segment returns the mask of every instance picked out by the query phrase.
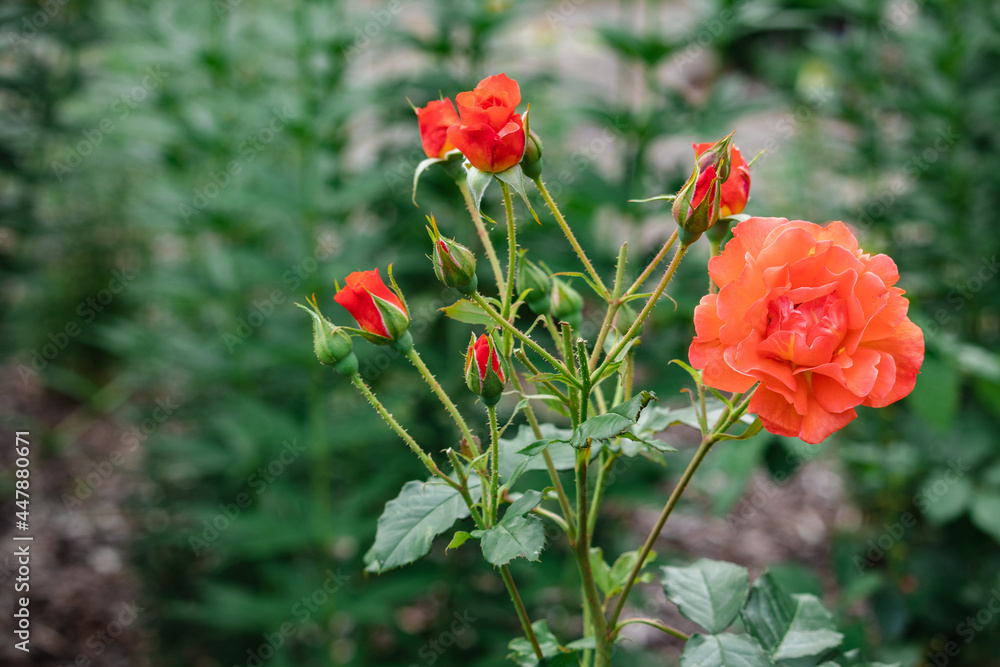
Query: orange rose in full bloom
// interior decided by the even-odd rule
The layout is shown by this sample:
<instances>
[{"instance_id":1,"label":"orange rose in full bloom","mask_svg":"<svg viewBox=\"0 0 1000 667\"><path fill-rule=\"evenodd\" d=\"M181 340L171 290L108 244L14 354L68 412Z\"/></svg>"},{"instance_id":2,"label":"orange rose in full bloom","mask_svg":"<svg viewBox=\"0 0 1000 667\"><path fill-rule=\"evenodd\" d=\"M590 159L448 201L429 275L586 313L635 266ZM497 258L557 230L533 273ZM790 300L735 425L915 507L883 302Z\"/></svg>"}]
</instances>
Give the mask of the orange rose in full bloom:
<instances>
[{"instance_id":1,"label":"orange rose in full bloom","mask_svg":"<svg viewBox=\"0 0 1000 667\"><path fill-rule=\"evenodd\" d=\"M689 349L690 364L702 370L703 383L722 391L744 392L760 381L749 405L749 412L757 414L768 431L817 444L856 418L856 406L884 407L911 393L924 356L923 333L907 316L908 302L895 284L900 278L894 261L884 254L871 256L860 249L853 233L842 222L832 222L825 228L809 222L755 217L739 223L723 252L709 261L710 278L720 287L718 293L704 296L694 313L696 336Z\"/></svg>"},{"instance_id":2,"label":"orange rose in full bloom","mask_svg":"<svg viewBox=\"0 0 1000 667\"><path fill-rule=\"evenodd\" d=\"M501 172L519 163L524 152L526 139L522 117L514 111L521 100L519 87L516 81L502 73L484 79L471 91L459 93L455 98L462 123L447 129L447 140L462 152L472 165L480 170L488 172Z\"/></svg>"}]
</instances>

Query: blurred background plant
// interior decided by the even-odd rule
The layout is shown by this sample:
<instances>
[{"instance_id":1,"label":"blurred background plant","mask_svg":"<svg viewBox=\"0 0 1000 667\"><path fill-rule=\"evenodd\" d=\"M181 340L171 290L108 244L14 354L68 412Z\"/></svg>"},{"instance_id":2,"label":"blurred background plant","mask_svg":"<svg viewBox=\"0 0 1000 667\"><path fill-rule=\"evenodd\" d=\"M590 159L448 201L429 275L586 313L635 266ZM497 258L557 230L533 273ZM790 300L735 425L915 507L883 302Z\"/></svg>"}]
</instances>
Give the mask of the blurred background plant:
<instances>
[{"instance_id":1,"label":"blurred background plant","mask_svg":"<svg viewBox=\"0 0 1000 667\"><path fill-rule=\"evenodd\" d=\"M749 213L855 223L866 249L895 257L929 348L922 376L907 401L861 418L820 449L768 435L713 453L680 520L660 539L660 563L687 562L695 553L772 569L790 589L824 593L850 643L873 658L910 664L1000 665L1000 635L990 603L1000 585L1000 397L998 245L991 214L1000 208L996 120L1000 111L1000 7L987 0L746 0L705 4L419 0L366 3L227 0L190 4L116 0L21 2L1 10L0 237L4 427L34 436L32 527L40 531L35 650L28 661L5 645L2 655L9 664L67 664L82 655L93 664L222 665L501 665L517 627L500 581L472 552L435 550L428 562L374 578L361 573L381 507L420 467L342 380L314 362L307 318L292 305L313 292L332 316L332 283L354 270L391 264L414 310L414 338L432 369L465 403L460 366L468 328L443 319L436 309L449 303L424 256L423 214L433 212L444 233L477 247L459 196L444 173L425 173L416 210L410 200L412 171L422 156L411 108L502 70L517 78L546 148L544 178L605 276L624 240L639 267L674 229L668 209L626 203L678 189L694 142L718 138L733 128L744 156L768 149L754 167ZM669 359L687 356L691 311L707 285L703 264L691 259L671 291L679 307L659 309L639 355L639 386L660 391L684 381ZM610 516L598 538L610 559L634 543L684 463L637 461L608 488ZM447 422L412 371L381 347L357 345L362 371L418 440L432 444ZM574 572L552 557L514 568L529 609L565 638L576 636ZM544 251L553 270L573 267L571 251L549 218L525 224L521 242ZM636 631L614 664L653 665L678 652L670 641ZM11 498L13 454L4 450L0 487ZM115 620L134 597L142 611L124 630ZM643 590L650 608L665 604L653 585Z\"/></svg>"}]
</instances>

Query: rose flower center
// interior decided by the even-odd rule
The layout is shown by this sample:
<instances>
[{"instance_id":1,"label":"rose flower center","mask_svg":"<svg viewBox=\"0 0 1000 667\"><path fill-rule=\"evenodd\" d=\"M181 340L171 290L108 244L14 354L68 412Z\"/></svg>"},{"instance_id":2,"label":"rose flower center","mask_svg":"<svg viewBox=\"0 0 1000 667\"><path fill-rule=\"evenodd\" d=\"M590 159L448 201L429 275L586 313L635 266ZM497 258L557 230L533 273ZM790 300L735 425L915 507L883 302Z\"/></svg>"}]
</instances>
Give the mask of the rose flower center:
<instances>
[{"instance_id":1,"label":"rose flower center","mask_svg":"<svg viewBox=\"0 0 1000 667\"><path fill-rule=\"evenodd\" d=\"M815 366L830 362L843 339L846 327L846 306L844 300L829 294L796 305L788 296L779 297L768 304L768 320L765 337L759 348L761 353L774 359L790 362L796 366Z\"/></svg>"}]
</instances>

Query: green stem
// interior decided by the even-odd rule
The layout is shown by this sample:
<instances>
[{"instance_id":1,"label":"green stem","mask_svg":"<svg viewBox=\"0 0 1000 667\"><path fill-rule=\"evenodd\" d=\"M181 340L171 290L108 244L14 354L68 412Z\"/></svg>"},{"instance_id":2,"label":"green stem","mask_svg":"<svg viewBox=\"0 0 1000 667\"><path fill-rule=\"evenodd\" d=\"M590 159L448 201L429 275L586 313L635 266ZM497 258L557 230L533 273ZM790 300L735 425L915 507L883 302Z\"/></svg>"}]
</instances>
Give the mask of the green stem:
<instances>
[{"instance_id":1,"label":"green stem","mask_svg":"<svg viewBox=\"0 0 1000 667\"><path fill-rule=\"evenodd\" d=\"M645 563L648 556L668 519L697 469L715 442L712 438L705 437L674 489L649 534L639 554L637 561L628 578L609 618L609 624L617 633L616 623L622 611L629 593ZM608 638L614 640L613 636Z\"/></svg>"},{"instance_id":2,"label":"green stem","mask_svg":"<svg viewBox=\"0 0 1000 667\"><path fill-rule=\"evenodd\" d=\"M619 630L623 627L630 624L644 624L659 629L665 633L686 641L690 636L665 624L653 619L643 618L632 618L621 622L615 630Z\"/></svg>"},{"instance_id":3,"label":"green stem","mask_svg":"<svg viewBox=\"0 0 1000 667\"><path fill-rule=\"evenodd\" d=\"M632 340L640 329L673 276L688 247L684 245L679 245L671 262L656 288L649 298L633 324L608 354L602 364L592 375L592 382L596 382L603 374L606 369L624 348L628 342Z\"/></svg>"},{"instance_id":4,"label":"green stem","mask_svg":"<svg viewBox=\"0 0 1000 667\"><path fill-rule=\"evenodd\" d=\"M534 652L540 663L543 660L545 660L537 638L531 625L530 620L521 597L516 587L508 566L505 565L501 567L501 574L509 594L514 605L521 623L523 631L531 644Z\"/></svg>"},{"instance_id":5,"label":"green stem","mask_svg":"<svg viewBox=\"0 0 1000 667\"><path fill-rule=\"evenodd\" d=\"M376 410L391 429L397 433L418 457L432 475L446 479L456 490L461 486L441 471L433 460L396 420L362 379L359 373L355 373L349 377L355 386Z\"/></svg>"},{"instance_id":6,"label":"green stem","mask_svg":"<svg viewBox=\"0 0 1000 667\"><path fill-rule=\"evenodd\" d=\"M570 378L576 378L567 366L554 357L546 350L511 324L499 313L477 292L473 292L469 297L502 328L520 340L544 359L557 370Z\"/></svg>"},{"instance_id":7,"label":"green stem","mask_svg":"<svg viewBox=\"0 0 1000 667\"><path fill-rule=\"evenodd\" d=\"M561 509L566 520L565 529L571 544L575 541L574 514L568 498L548 448L544 448L543 457L553 486L556 491ZM536 438L541 440L543 435L533 409L529 402L525 407L525 413ZM525 394L524 385L519 375L516 372L512 373L516 388L523 395ZM526 360L525 356L522 361Z\"/></svg>"},{"instance_id":8,"label":"green stem","mask_svg":"<svg viewBox=\"0 0 1000 667\"><path fill-rule=\"evenodd\" d=\"M499 505L499 437L497 423L496 410L495 406L487 406L491 441L491 466L492 470L489 496L490 508L488 513L491 520L491 525L496 525L498 519Z\"/></svg>"},{"instance_id":9,"label":"green stem","mask_svg":"<svg viewBox=\"0 0 1000 667\"><path fill-rule=\"evenodd\" d=\"M484 530L488 529L489 525L485 522L476 508L474 503L468 490L468 472L462 464L457 453L451 448L447 448L446 454L461 484L460 492L462 496L469 508L473 519L479 529Z\"/></svg>"},{"instance_id":10,"label":"green stem","mask_svg":"<svg viewBox=\"0 0 1000 667\"><path fill-rule=\"evenodd\" d=\"M602 450L602 463L598 471L598 476L595 484L595 488L588 520L588 535L593 535L599 510L607 483L607 473L621 455L620 452L609 454L605 454Z\"/></svg>"},{"instance_id":11,"label":"green stem","mask_svg":"<svg viewBox=\"0 0 1000 667\"><path fill-rule=\"evenodd\" d=\"M530 361L522 347L514 352L518 360L530 371L536 376L540 374L539 369ZM551 382L546 380L543 380L537 383L544 386L565 404L569 404L569 397ZM539 439L543 436L538 435Z\"/></svg>"},{"instance_id":12,"label":"green stem","mask_svg":"<svg viewBox=\"0 0 1000 667\"><path fill-rule=\"evenodd\" d=\"M625 296L629 296L635 293L659 264L676 241L679 233L675 230L637 279L633 283L624 293Z\"/></svg>"},{"instance_id":13,"label":"green stem","mask_svg":"<svg viewBox=\"0 0 1000 667\"><path fill-rule=\"evenodd\" d=\"M425 364L415 349L411 347L405 351L406 356L417 369L431 389L436 394L459 428L463 437L468 444L469 449L473 452L473 458L478 457L480 453L478 446L466 422L455 405Z\"/></svg>"},{"instance_id":14,"label":"green stem","mask_svg":"<svg viewBox=\"0 0 1000 667\"><path fill-rule=\"evenodd\" d=\"M589 608L590 620L594 630L597 664L602 661L602 656L609 656L607 627L596 584L590 562L590 534L588 528L587 474L591 450L589 446L577 453L576 477L578 522L575 549L586 603Z\"/></svg>"},{"instance_id":15,"label":"green stem","mask_svg":"<svg viewBox=\"0 0 1000 667\"><path fill-rule=\"evenodd\" d=\"M621 306L621 301L624 273L627 261L627 244L623 244L620 249L611 298L608 304L608 308L603 322L588 365L590 372L595 368L606 339L611 329L614 318Z\"/></svg>"},{"instance_id":16,"label":"green stem","mask_svg":"<svg viewBox=\"0 0 1000 667\"><path fill-rule=\"evenodd\" d=\"M510 311L513 300L515 273L517 262L516 229L512 200L509 186L500 180L501 188L506 216L508 240L508 265L506 289L503 293L502 308L502 315L505 320L510 319Z\"/></svg>"},{"instance_id":17,"label":"green stem","mask_svg":"<svg viewBox=\"0 0 1000 667\"><path fill-rule=\"evenodd\" d=\"M471 194L464 178L457 181L466 204L494 273L499 295L505 293L505 282L502 270L494 247L481 215L472 199Z\"/></svg>"},{"instance_id":18,"label":"green stem","mask_svg":"<svg viewBox=\"0 0 1000 667\"><path fill-rule=\"evenodd\" d=\"M564 218L540 177L533 180L534 181L546 204L597 287L600 289L601 295L606 301L609 297L610 293L598 274Z\"/></svg>"}]
</instances>

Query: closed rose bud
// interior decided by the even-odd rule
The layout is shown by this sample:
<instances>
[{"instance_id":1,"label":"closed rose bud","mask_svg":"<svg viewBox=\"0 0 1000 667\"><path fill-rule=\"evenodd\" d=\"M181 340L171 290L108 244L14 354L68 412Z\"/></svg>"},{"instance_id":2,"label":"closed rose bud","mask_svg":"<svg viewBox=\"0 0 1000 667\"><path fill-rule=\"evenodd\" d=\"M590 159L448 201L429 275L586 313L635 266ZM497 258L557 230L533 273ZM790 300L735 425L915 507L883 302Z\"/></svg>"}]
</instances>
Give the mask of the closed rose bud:
<instances>
[{"instance_id":1,"label":"closed rose bud","mask_svg":"<svg viewBox=\"0 0 1000 667\"><path fill-rule=\"evenodd\" d=\"M340 327L336 327L322 315L313 296L309 308L297 304L309 313L313 320L314 351L321 364L334 366L335 370L344 375L352 375L358 372L358 362L353 350L353 345L350 335Z\"/></svg>"},{"instance_id":2,"label":"closed rose bud","mask_svg":"<svg viewBox=\"0 0 1000 667\"><path fill-rule=\"evenodd\" d=\"M718 146L721 142L716 144L704 143L693 145L696 157L700 160L699 165L707 158L715 161L722 166L717 168L719 176L722 181L720 205L720 218L725 218L739 214L744 210L749 197L750 181L749 167L738 148L731 146L728 160L722 159L718 156L719 151ZM726 167L725 172L722 167Z\"/></svg>"},{"instance_id":3,"label":"closed rose bud","mask_svg":"<svg viewBox=\"0 0 1000 667\"><path fill-rule=\"evenodd\" d=\"M518 83L502 74L484 78L474 90L461 93L455 96L461 123L448 128L446 139L461 151L473 166L482 171L494 173L507 170L520 162L525 150L526 137L522 117L514 112L521 99Z\"/></svg>"},{"instance_id":4,"label":"closed rose bud","mask_svg":"<svg viewBox=\"0 0 1000 667\"><path fill-rule=\"evenodd\" d=\"M477 286L476 265L475 255L466 247L451 239L444 238L440 235L433 217L429 216L430 225L427 229L434 246L432 257L435 275L445 285L456 289L465 294L470 294L475 291Z\"/></svg>"},{"instance_id":5,"label":"closed rose bud","mask_svg":"<svg viewBox=\"0 0 1000 667\"><path fill-rule=\"evenodd\" d=\"M357 322L361 330L361 335L374 344L389 344L394 342L408 334L409 316L401 297L386 286L376 270L351 273L346 279L345 287L337 292L334 298L336 302L345 307Z\"/></svg>"},{"instance_id":6,"label":"closed rose bud","mask_svg":"<svg viewBox=\"0 0 1000 667\"><path fill-rule=\"evenodd\" d=\"M579 327L582 319L583 297L566 282L558 278L552 278L551 306L551 315L558 320L565 321L575 328Z\"/></svg>"},{"instance_id":7,"label":"closed rose bud","mask_svg":"<svg viewBox=\"0 0 1000 667\"><path fill-rule=\"evenodd\" d=\"M501 361L491 337L484 334L477 339L472 335L466 358L465 368L466 384L472 392L480 396L485 404L489 406L496 405L501 398L506 382L505 364Z\"/></svg>"},{"instance_id":8,"label":"closed rose bud","mask_svg":"<svg viewBox=\"0 0 1000 667\"><path fill-rule=\"evenodd\" d=\"M679 237L684 246L689 245L695 241L719 219L719 182L715 165L710 165L701 172L696 162L692 175L677 194L672 207L672 213L680 228Z\"/></svg>"},{"instance_id":9,"label":"closed rose bud","mask_svg":"<svg viewBox=\"0 0 1000 667\"><path fill-rule=\"evenodd\" d=\"M520 163L524 174L531 179L536 179L541 176L543 147L541 141L535 132L531 131L528 134L525 150Z\"/></svg>"},{"instance_id":10,"label":"closed rose bud","mask_svg":"<svg viewBox=\"0 0 1000 667\"><path fill-rule=\"evenodd\" d=\"M517 286L519 293L523 295L525 302L535 314L547 314L550 309L550 296L552 279L548 272L529 260L522 254L519 260L517 276Z\"/></svg>"},{"instance_id":11,"label":"closed rose bud","mask_svg":"<svg viewBox=\"0 0 1000 667\"><path fill-rule=\"evenodd\" d=\"M450 127L459 124L460 120L450 99L446 99L429 102L425 107L415 110L418 120L421 142L426 155L430 158L441 158L449 151L455 148L447 138L447 132Z\"/></svg>"}]
</instances>

